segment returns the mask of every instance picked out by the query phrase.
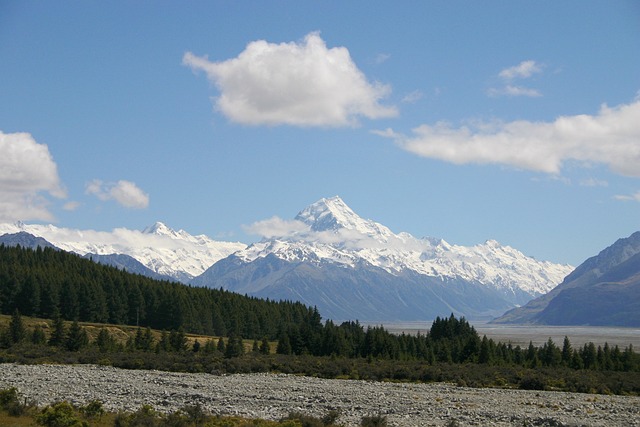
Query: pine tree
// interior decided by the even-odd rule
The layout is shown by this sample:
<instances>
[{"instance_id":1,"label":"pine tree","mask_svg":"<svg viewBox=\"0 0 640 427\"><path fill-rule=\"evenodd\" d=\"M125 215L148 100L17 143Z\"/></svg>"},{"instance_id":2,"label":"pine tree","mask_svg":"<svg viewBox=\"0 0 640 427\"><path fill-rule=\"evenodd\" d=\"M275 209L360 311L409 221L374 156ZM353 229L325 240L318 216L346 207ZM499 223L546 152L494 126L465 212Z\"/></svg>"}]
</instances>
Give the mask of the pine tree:
<instances>
[{"instance_id":1,"label":"pine tree","mask_svg":"<svg viewBox=\"0 0 640 427\"><path fill-rule=\"evenodd\" d=\"M482 364L489 364L492 362L493 358L492 350L489 339L484 335L481 344L478 358L478 362Z\"/></svg>"},{"instance_id":2,"label":"pine tree","mask_svg":"<svg viewBox=\"0 0 640 427\"><path fill-rule=\"evenodd\" d=\"M88 345L88 336L86 330L79 325L77 321L74 321L69 329L69 331L65 342L65 346L67 350L76 352Z\"/></svg>"},{"instance_id":3,"label":"pine tree","mask_svg":"<svg viewBox=\"0 0 640 427\"><path fill-rule=\"evenodd\" d=\"M260 350L259 348L261 354L265 354L266 355L270 354L270 344L266 336L262 339L260 346Z\"/></svg>"},{"instance_id":4,"label":"pine tree","mask_svg":"<svg viewBox=\"0 0 640 427\"><path fill-rule=\"evenodd\" d=\"M167 330L163 330L159 341L156 346L156 353L163 351L163 352L167 352L171 350L171 346L169 340L169 334L165 331Z\"/></svg>"},{"instance_id":5,"label":"pine tree","mask_svg":"<svg viewBox=\"0 0 640 427\"><path fill-rule=\"evenodd\" d=\"M21 317L20 313L17 308L13 314L10 321L9 326L9 333L10 339L13 344L18 343L26 339L26 330Z\"/></svg>"},{"instance_id":6,"label":"pine tree","mask_svg":"<svg viewBox=\"0 0 640 427\"><path fill-rule=\"evenodd\" d=\"M569 339L566 335L564 338L563 345L561 353L561 360L563 365L566 366L570 366L573 354L571 344Z\"/></svg>"},{"instance_id":7,"label":"pine tree","mask_svg":"<svg viewBox=\"0 0 640 427\"><path fill-rule=\"evenodd\" d=\"M172 330L169 335L169 343L171 350L178 352L183 351L187 349L187 345L188 341L184 332L181 327L179 330Z\"/></svg>"},{"instance_id":8,"label":"pine tree","mask_svg":"<svg viewBox=\"0 0 640 427\"><path fill-rule=\"evenodd\" d=\"M117 345L115 340L109 331L105 328L101 328L101 329L95 341L95 345L97 345L100 351L103 352L113 351L116 349Z\"/></svg>"},{"instance_id":9,"label":"pine tree","mask_svg":"<svg viewBox=\"0 0 640 427\"><path fill-rule=\"evenodd\" d=\"M292 349L289 337L286 333L282 333L278 341L276 352L277 354L281 354L288 355L292 354Z\"/></svg>"},{"instance_id":10,"label":"pine tree","mask_svg":"<svg viewBox=\"0 0 640 427\"><path fill-rule=\"evenodd\" d=\"M40 325L36 325L31 335L31 342L36 345L42 345L46 344L46 338L45 333L43 329Z\"/></svg>"},{"instance_id":11,"label":"pine tree","mask_svg":"<svg viewBox=\"0 0 640 427\"><path fill-rule=\"evenodd\" d=\"M224 341L222 337L220 337L217 344L217 350L222 353L224 354L226 350L226 346Z\"/></svg>"},{"instance_id":12,"label":"pine tree","mask_svg":"<svg viewBox=\"0 0 640 427\"><path fill-rule=\"evenodd\" d=\"M49 339L48 344L52 346L60 346L64 345L66 337L66 330L64 322L61 316L56 312L54 317L53 324L52 332Z\"/></svg>"},{"instance_id":13,"label":"pine tree","mask_svg":"<svg viewBox=\"0 0 640 427\"><path fill-rule=\"evenodd\" d=\"M232 334L228 339L228 341L224 355L225 358L229 358L238 357L244 354L244 347L242 338L238 335Z\"/></svg>"}]
</instances>

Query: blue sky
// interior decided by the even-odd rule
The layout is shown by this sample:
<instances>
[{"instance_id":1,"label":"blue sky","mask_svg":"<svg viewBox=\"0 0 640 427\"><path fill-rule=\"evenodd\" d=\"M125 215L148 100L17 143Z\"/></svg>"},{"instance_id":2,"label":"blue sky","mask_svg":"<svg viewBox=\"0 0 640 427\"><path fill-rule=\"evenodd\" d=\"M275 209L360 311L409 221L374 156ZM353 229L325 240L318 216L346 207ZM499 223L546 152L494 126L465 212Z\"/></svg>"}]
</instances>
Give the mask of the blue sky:
<instances>
[{"instance_id":1,"label":"blue sky","mask_svg":"<svg viewBox=\"0 0 640 427\"><path fill-rule=\"evenodd\" d=\"M454 244L473 245L492 238L539 259L576 264L640 228L640 3L633 1L440 2L234 1L171 2L87 1L36 2L4 0L0 5L0 221L51 222L62 227L103 230L121 227L140 229L159 221L194 234L248 243L261 239L250 225L272 217L288 219L317 199L339 195L361 216L416 236L440 237Z\"/></svg>"}]
</instances>

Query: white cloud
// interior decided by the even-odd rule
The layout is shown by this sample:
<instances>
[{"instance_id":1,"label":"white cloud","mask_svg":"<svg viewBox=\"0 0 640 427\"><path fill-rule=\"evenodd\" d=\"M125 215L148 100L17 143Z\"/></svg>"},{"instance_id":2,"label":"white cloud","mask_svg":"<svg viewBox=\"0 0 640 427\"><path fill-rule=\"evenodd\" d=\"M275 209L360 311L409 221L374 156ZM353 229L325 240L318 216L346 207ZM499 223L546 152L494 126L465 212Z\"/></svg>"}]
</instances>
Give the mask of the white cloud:
<instances>
[{"instance_id":1,"label":"white cloud","mask_svg":"<svg viewBox=\"0 0 640 427\"><path fill-rule=\"evenodd\" d=\"M635 201L640 202L640 191L637 192L631 195L618 195L614 196L614 199L624 201Z\"/></svg>"},{"instance_id":2,"label":"white cloud","mask_svg":"<svg viewBox=\"0 0 640 427\"><path fill-rule=\"evenodd\" d=\"M72 201L68 202L63 205L63 209L69 211L74 211L80 207L81 205L79 202L75 201Z\"/></svg>"},{"instance_id":3,"label":"white cloud","mask_svg":"<svg viewBox=\"0 0 640 427\"><path fill-rule=\"evenodd\" d=\"M536 89L529 88L521 86L507 85L501 88L492 88L487 91L490 96L504 96L502 95L511 96L517 96L538 97L542 96L541 92Z\"/></svg>"},{"instance_id":4,"label":"white cloud","mask_svg":"<svg viewBox=\"0 0 640 427\"><path fill-rule=\"evenodd\" d=\"M124 207L138 209L142 209L147 207L149 203L149 196L145 193L134 183L129 181L123 180L113 183L104 183L100 180L96 179L86 185L86 193L94 195L103 201L114 200Z\"/></svg>"},{"instance_id":5,"label":"white cloud","mask_svg":"<svg viewBox=\"0 0 640 427\"><path fill-rule=\"evenodd\" d=\"M49 221L53 220L53 216L49 210L49 199L41 193L46 193L57 198L66 198L66 193L62 187L55 163L46 145L37 143L29 133L4 133L0 131L0 221L9 222L20 220L40 220Z\"/></svg>"},{"instance_id":6,"label":"white cloud","mask_svg":"<svg viewBox=\"0 0 640 427\"><path fill-rule=\"evenodd\" d=\"M535 74L542 72L542 66L535 61L531 60L526 60L515 66L510 67L503 70L499 73L499 76L504 79L509 80L517 78L528 78Z\"/></svg>"},{"instance_id":7,"label":"white cloud","mask_svg":"<svg viewBox=\"0 0 640 427\"><path fill-rule=\"evenodd\" d=\"M308 224L297 220L285 220L275 216L271 218L256 222L243 228L247 233L258 235L267 239L276 238L288 241L301 241L329 245L342 245L352 250L358 250L374 248L400 248L408 250L418 250L426 244L416 239L401 239L394 236L388 236L385 242L378 241L373 237L354 229L340 228L336 230L318 231L312 230Z\"/></svg>"},{"instance_id":8,"label":"white cloud","mask_svg":"<svg viewBox=\"0 0 640 427\"><path fill-rule=\"evenodd\" d=\"M376 57L375 61L378 65L379 64L386 62L391 56L390 54L383 53L379 53Z\"/></svg>"},{"instance_id":9,"label":"white cloud","mask_svg":"<svg viewBox=\"0 0 640 427\"><path fill-rule=\"evenodd\" d=\"M542 72L543 66L535 61L531 60L526 60L517 65L501 70L498 75L503 81L504 85L499 88L491 88L487 91L488 95L493 97L498 96L515 96L538 97L543 96L539 90L518 85L513 85L511 82L516 79L528 79L534 75Z\"/></svg>"},{"instance_id":10,"label":"white cloud","mask_svg":"<svg viewBox=\"0 0 640 427\"><path fill-rule=\"evenodd\" d=\"M595 178L587 178L589 179L582 180L580 183L581 186L590 187L608 187L608 182L604 180L600 180Z\"/></svg>"},{"instance_id":11,"label":"white cloud","mask_svg":"<svg viewBox=\"0 0 640 427\"><path fill-rule=\"evenodd\" d=\"M235 58L220 62L213 62L189 52L184 55L182 63L196 70L203 70L220 91L220 95L216 100L216 107L233 122L252 125L334 126L356 125L358 116L374 119L398 115L396 108L382 105L378 102L390 93L390 87L377 83L371 84L353 62L346 47L336 47L328 49L318 33L310 33L299 43L294 42L277 44L261 40L252 42Z\"/></svg>"},{"instance_id":12,"label":"white cloud","mask_svg":"<svg viewBox=\"0 0 640 427\"><path fill-rule=\"evenodd\" d=\"M243 228L247 233L261 236L267 238L293 236L300 233L305 233L310 231L310 227L301 221L293 220L285 220L275 216L269 219L259 221L247 226L243 226Z\"/></svg>"},{"instance_id":13,"label":"white cloud","mask_svg":"<svg viewBox=\"0 0 640 427\"><path fill-rule=\"evenodd\" d=\"M423 93L419 90L415 90L403 97L402 102L405 103L414 103L418 101L423 98Z\"/></svg>"},{"instance_id":14,"label":"white cloud","mask_svg":"<svg viewBox=\"0 0 640 427\"><path fill-rule=\"evenodd\" d=\"M442 121L433 125L422 125L413 130L413 136L409 137L397 133L389 129L375 133L393 138L401 148L420 156L442 160L456 164L501 164L523 169L554 174L560 174L563 163L573 161L583 164L604 164L616 173L627 176L640 177L640 99L632 103L611 108L603 105L597 115L562 116L551 122L516 121L505 123L479 123L471 127L464 126L456 128Z\"/></svg>"}]
</instances>

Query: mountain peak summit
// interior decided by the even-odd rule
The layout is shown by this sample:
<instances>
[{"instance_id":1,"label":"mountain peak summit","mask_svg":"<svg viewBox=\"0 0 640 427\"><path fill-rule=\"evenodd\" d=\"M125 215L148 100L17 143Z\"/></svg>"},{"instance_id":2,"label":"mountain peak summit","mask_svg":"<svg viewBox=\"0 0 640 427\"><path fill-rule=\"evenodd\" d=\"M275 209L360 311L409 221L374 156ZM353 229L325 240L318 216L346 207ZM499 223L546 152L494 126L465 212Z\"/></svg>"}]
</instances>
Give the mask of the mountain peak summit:
<instances>
[{"instance_id":1,"label":"mountain peak summit","mask_svg":"<svg viewBox=\"0 0 640 427\"><path fill-rule=\"evenodd\" d=\"M163 223L158 221L159 222L157 222L151 226L145 228L142 232L144 234L168 235L169 235L175 232L174 231Z\"/></svg>"},{"instance_id":2,"label":"mountain peak summit","mask_svg":"<svg viewBox=\"0 0 640 427\"><path fill-rule=\"evenodd\" d=\"M338 196L327 198L323 198L305 208L294 219L305 223L314 231L320 232L324 231L335 232L346 229L353 230L372 237L381 237L385 239L393 233L386 227L371 220L362 218L357 214Z\"/></svg>"}]
</instances>

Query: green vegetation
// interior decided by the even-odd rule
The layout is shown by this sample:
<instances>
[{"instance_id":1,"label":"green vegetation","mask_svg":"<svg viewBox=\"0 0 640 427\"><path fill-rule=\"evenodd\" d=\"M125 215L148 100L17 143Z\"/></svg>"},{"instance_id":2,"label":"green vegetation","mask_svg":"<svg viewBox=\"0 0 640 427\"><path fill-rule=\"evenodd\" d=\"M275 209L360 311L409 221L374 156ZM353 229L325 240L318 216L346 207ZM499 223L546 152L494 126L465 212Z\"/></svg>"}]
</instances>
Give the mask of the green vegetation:
<instances>
[{"instance_id":1,"label":"green vegetation","mask_svg":"<svg viewBox=\"0 0 640 427\"><path fill-rule=\"evenodd\" d=\"M597 347L591 342L575 349L566 338L561 347L550 340L541 347L530 345L526 348L481 337L463 317L436 318L428 334L393 335L381 327L364 327L356 321L338 325L329 320L323 323L317 310L298 303L266 301L219 290L200 288L151 279L98 264L74 255L49 249L33 250L0 246L0 307L8 322L0 323L0 362L20 362L97 363L132 369L158 369L194 372L278 372L306 374L329 378L350 378L399 381L454 381L461 385L511 387L609 393L640 394L640 355L630 346L624 349L607 345ZM43 319L25 321L27 315L39 316Z\"/></svg>"},{"instance_id":2,"label":"green vegetation","mask_svg":"<svg viewBox=\"0 0 640 427\"><path fill-rule=\"evenodd\" d=\"M340 414L336 411L330 411L322 417L316 417L306 414L295 412L277 421L273 421L209 414L199 405L187 405L172 413L164 414L157 411L148 405L144 405L134 412L130 413L123 412L109 413L105 411L100 401L93 401L81 407L76 407L65 401L55 403L39 409L34 406L20 403L23 399L15 388L0 390L0 425L13 426L31 426L35 424L46 427L141 427L305 427L332 427L341 426L337 422ZM387 426L386 417L380 416L366 416L362 418L361 425L367 427L383 427ZM21 406L20 411L15 411L15 406Z\"/></svg>"}]
</instances>

